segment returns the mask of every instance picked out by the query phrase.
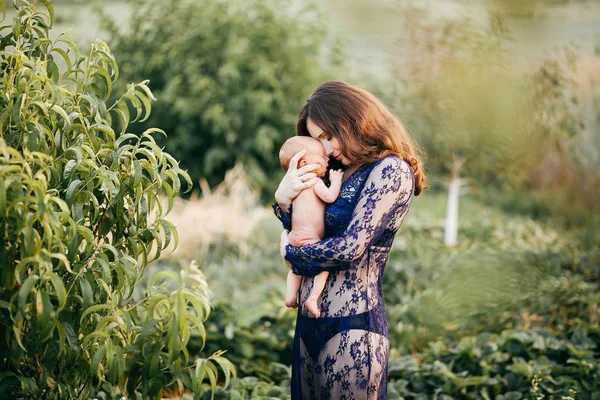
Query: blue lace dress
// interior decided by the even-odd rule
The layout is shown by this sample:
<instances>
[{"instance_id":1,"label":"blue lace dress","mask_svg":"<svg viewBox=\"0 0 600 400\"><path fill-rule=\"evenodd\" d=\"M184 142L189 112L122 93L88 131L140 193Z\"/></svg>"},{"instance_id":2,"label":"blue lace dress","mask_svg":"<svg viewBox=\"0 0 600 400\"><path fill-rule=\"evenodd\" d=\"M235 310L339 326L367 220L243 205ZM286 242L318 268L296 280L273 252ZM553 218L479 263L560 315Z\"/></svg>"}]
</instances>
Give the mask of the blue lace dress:
<instances>
[{"instance_id":1,"label":"blue lace dress","mask_svg":"<svg viewBox=\"0 0 600 400\"><path fill-rule=\"evenodd\" d=\"M395 156L390 156L376 162L362 165L343 183L337 200L327 206L325 215L326 239L311 245L299 247L288 245L286 259L291 262L294 273L304 276L301 288L293 351L292 379L291 386L292 399L385 399L387 394L387 367L389 347L388 328L382 293L382 282L385 265L395 235L402 223L414 196L414 175L408 163ZM326 286L319 300L321 317L316 319L302 306L308 297L313 283L313 276L324 269L330 272ZM273 210L287 230L291 225L291 213L283 213L276 203Z\"/></svg>"}]
</instances>

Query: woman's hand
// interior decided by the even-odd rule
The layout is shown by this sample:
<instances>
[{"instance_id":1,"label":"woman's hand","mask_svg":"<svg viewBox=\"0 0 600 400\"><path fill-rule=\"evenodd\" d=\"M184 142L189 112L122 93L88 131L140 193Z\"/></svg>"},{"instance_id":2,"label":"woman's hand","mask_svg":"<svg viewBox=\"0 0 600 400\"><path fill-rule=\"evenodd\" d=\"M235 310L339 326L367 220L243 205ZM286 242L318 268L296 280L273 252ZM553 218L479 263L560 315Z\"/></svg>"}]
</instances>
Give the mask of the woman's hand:
<instances>
[{"instance_id":1,"label":"woman's hand","mask_svg":"<svg viewBox=\"0 0 600 400\"><path fill-rule=\"evenodd\" d=\"M289 231L287 230L283 230L281 234L280 241L280 253L283 259L284 264L289 268L291 269L291 263L285 259L286 253L286 247L289 243Z\"/></svg>"},{"instance_id":2,"label":"woman's hand","mask_svg":"<svg viewBox=\"0 0 600 400\"><path fill-rule=\"evenodd\" d=\"M301 150L291 158L287 172L280 183L275 193L275 199L276 201L284 212L288 212L292 201L301 191L312 186L317 183L319 179L316 173L310 172L320 168L320 164L312 164L306 165L300 168L297 168L298 162L302 156L306 155L306 150Z\"/></svg>"}]
</instances>

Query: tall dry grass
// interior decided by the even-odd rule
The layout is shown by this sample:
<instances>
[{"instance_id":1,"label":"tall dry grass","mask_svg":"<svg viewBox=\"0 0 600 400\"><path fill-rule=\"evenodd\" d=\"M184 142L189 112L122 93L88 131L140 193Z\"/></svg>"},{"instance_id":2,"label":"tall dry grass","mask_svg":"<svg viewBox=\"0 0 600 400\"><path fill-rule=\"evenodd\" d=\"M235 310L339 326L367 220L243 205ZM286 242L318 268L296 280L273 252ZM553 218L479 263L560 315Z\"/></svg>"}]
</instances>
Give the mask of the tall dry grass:
<instances>
[{"instance_id":1,"label":"tall dry grass","mask_svg":"<svg viewBox=\"0 0 600 400\"><path fill-rule=\"evenodd\" d=\"M200 192L195 192L189 200L177 198L168 219L175 225L179 234L179 246L172 252L166 250L161 258L176 258L180 260L201 260L206 251L211 244L222 243L237 249L243 255L249 253L252 243L256 241L257 227L261 220L272 213L260 204L258 192L251 187L248 177L242 165L238 164L227 173L223 182L212 190L204 179L200 183Z\"/></svg>"}]
</instances>

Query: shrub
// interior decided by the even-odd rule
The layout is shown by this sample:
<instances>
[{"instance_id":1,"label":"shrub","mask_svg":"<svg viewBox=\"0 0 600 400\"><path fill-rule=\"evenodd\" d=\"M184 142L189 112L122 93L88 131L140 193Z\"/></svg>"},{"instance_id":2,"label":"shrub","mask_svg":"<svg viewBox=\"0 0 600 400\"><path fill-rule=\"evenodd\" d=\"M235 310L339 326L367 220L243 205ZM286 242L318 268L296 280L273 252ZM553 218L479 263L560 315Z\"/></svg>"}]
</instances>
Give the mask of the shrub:
<instances>
[{"instance_id":1,"label":"shrub","mask_svg":"<svg viewBox=\"0 0 600 400\"><path fill-rule=\"evenodd\" d=\"M55 42L48 37L55 13L47 0L35 2L17 1L14 25L1 27L0 55L0 259L1 274L0 299L0 392L11 398L87 398L92 392L116 390L131 397L159 398L165 386L187 387L200 397L205 376L215 391L219 365L225 373L225 385L235 370L219 351L209 358L190 361L186 346L193 331L205 332L203 323L209 312L208 286L194 265L178 273L162 272L152 277L142 298L133 298L133 288L148 262L157 258L171 241L177 242L177 232L165 217L184 180L191 186L188 174L179 168L177 160L157 146L153 135L162 131L153 127L138 135L126 133L129 123L148 118L153 97L146 81L131 85L113 104L107 102L118 74L118 65L105 42L94 41L87 56L81 56L70 34L61 34ZM164 209L157 198L160 191L164 191L170 203ZM114 130L117 120L121 132Z\"/></svg>"},{"instance_id":2,"label":"shrub","mask_svg":"<svg viewBox=\"0 0 600 400\"><path fill-rule=\"evenodd\" d=\"M406 125L413 129L428 156L427 164L432 172L469 177L486 192L492 186L502 191L526 192L529 200L504 204L514 209L520 209L540 218L550 215L568 227L587 226L594 230L598 223L599 193L597 189L600 178L597 153L598 136L594 131L598 113L597 83L590 78L585 89L585 73L577 71L577 56L573 47L553 49L551 55L541 59L534 68L516 64L506 45L511 39L501 12L490 12L486 24L482 25L466 16L429 20L424 10L411 6L402 9L401 17L404 36L398 41L397 54L401 54L394 68L395 85L386 85L384 96L398 104Z\"/></svg>"},{"instance_id":3,"label":"shrub","mask_svg":"<svg viewBox=\"0 0 600 400\"><path fill-rule=\"evenodd\" d=\"M176 156L189 171L194 181L205 178L212 187L221 182L227 171L241 160L253 184L272 194L282 173L277 154L285 139L294 135L298 112L303 101L323 78L323 71L329 64L336 65L334 59L321 50L326 38L322 25L312 15L312 9L290 11L290 2L200 0L152 0L136 6L136 10L126 30L120 30L108 16L103 16L105 28L110 34L115 54L124 60L122 72L129 79L150 78L152 89L159 99L154 108L155 112L139 130L159 123L171 134L165 148Z\"/></svg>"}]
</instances>

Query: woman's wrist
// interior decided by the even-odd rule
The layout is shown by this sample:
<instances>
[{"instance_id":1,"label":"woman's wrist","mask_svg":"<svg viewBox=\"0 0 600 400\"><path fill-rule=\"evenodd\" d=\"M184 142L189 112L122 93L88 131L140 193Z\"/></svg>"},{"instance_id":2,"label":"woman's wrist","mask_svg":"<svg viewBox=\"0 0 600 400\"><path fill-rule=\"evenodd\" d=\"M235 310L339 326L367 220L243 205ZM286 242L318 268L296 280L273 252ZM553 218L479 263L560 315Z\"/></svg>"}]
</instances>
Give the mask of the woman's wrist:
<instances>
[{"instance_id":1,"label":"woman's wrist","mask_svg":"<svg viewBox=\"0 0 600 400\"><path fill-rule=\"evenodd\" d=\"M289 209L291 204L291 200L287 197L283 197L279 191L275 191L275 200L276 202L284 213L285 213L289 212Z\"/></svg>"}]
</instances>

